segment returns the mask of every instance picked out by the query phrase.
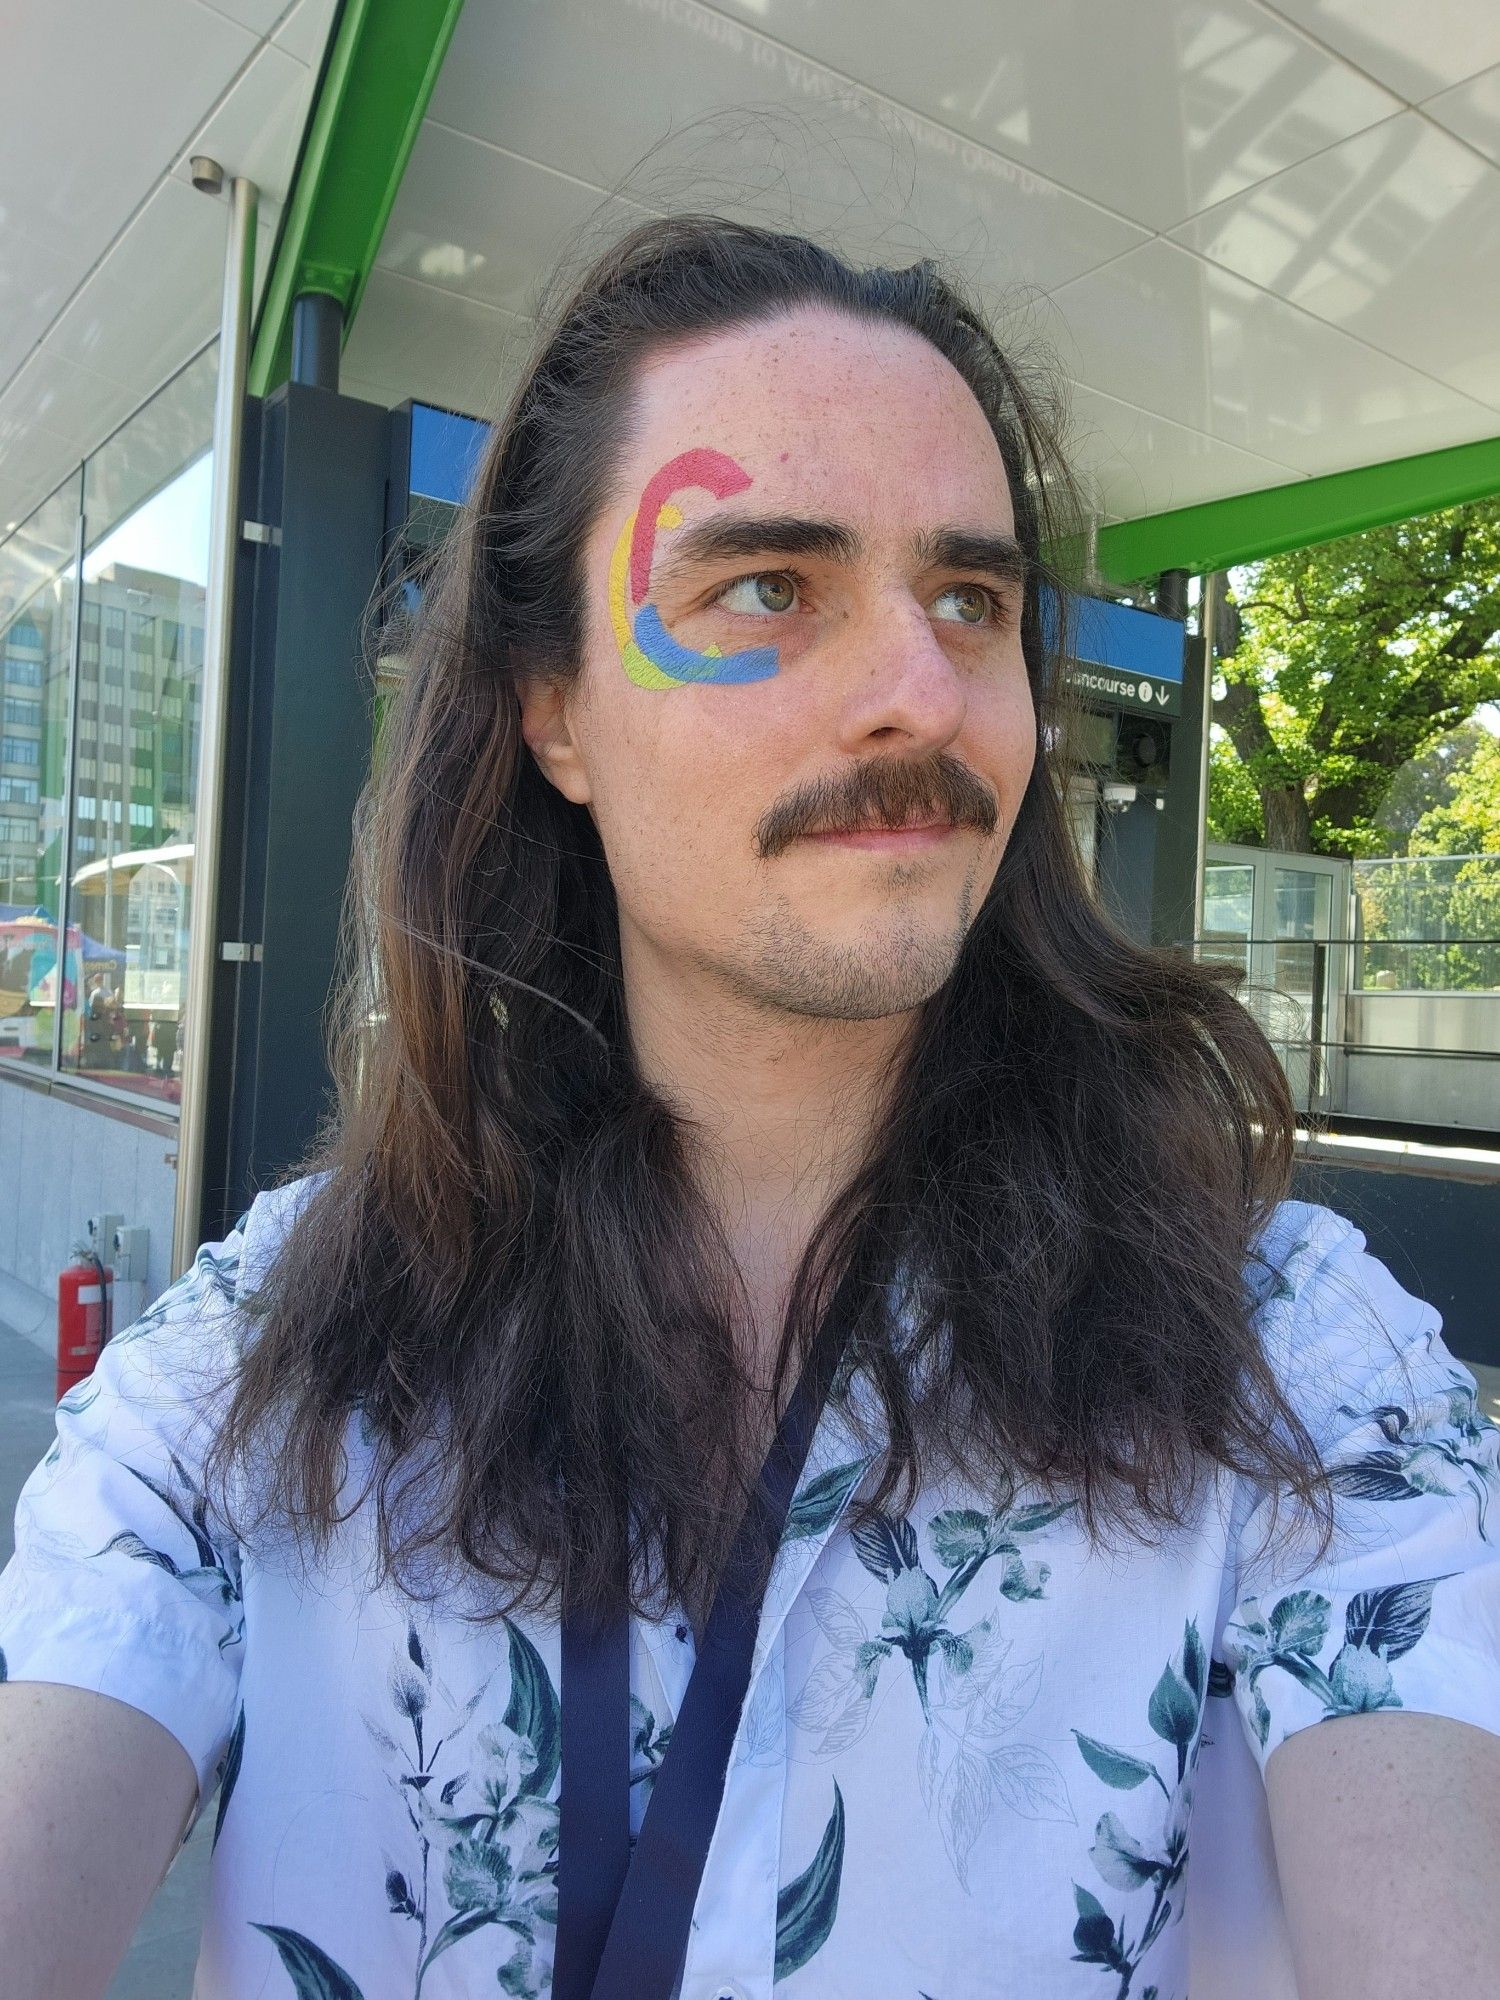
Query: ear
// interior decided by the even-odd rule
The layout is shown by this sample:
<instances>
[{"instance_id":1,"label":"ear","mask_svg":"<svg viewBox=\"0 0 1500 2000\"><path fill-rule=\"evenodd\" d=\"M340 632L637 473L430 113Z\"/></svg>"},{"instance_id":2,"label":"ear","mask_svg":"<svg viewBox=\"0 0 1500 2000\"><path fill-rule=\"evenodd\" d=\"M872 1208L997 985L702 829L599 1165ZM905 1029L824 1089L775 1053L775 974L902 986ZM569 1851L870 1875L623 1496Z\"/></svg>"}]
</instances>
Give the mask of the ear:
<instances>
[{"instance_id":1,"label":"ear","mask_svg":"<svg viewBox=\"0 0 1500 2000\"><path fill-rule=\"evenodd\" d=\"M575 804L587 804L592 796L583 754L569 727L567 690L555 682L521 677L517 683L522 736L543 773L563 795Z\"/></svg>"}]
</instances>

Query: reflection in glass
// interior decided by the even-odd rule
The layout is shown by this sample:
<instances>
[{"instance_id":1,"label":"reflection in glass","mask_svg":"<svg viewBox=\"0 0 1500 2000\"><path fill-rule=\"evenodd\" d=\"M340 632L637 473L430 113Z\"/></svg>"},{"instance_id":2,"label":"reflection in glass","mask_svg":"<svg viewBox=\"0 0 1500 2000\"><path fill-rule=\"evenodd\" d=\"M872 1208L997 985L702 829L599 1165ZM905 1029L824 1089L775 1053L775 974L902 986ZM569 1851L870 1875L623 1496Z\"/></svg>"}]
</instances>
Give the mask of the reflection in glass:
<instances>
[{"instance_id":1,"label":"reflection in glass","mask_svg":"<svg viewBox=\"0 0 1500 2000\"><path fill-rule=\"evenodd\" d=\"M1254 871L1250 865L1207 863L1204 872L1203 920L1199 955L1202 959L1232 964L1248 977L1250 969L1250 943L1252 939Z\"/></svg>"},{"instance_id":2,"label":"reflection in glass","mask_svg":"<svg viewBox=\"0 0 1500 2000\"><path fill-rule=\"evenodd\" d=\"M0 740L0 1062L50 1069L58 992L57 949L63 863L63 833L71 661L76 595L76 543L80 483L75 475L0 543L0 672L3 676L4 720ZM63 1005L77 1009L70 974L63 987Z\"/></svg>"},{"instance_id":3,"label":"reflection in glass","mask_svg":"<svg viewBox=\"0 0 1500 2000\"><path fill-rule=\"evenodd\" d=\"M84 471L84 543L71 879L68 899L69 959L76 999L63 1015L62 1068L168 1104L179 1101L191 894L199 704L204 651L215 351L212 347L178 375L86 464Z\"/></svg>"}]
</instances>

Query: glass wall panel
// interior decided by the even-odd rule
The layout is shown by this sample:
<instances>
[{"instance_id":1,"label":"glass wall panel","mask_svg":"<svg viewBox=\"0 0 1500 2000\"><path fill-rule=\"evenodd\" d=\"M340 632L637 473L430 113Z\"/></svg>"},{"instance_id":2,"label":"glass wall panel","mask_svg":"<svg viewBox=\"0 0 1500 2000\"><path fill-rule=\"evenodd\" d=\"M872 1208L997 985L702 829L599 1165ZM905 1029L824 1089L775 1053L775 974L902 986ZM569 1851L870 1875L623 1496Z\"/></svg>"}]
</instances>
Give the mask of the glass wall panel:
<instances>
[{"instance_id":1,"label":"glass wall panel","mask_svg":"<svg viewBox=\"0 0 1500 2000\"><path fill-rule=\"evenodd\" d=\"M52 1064L55 1008L58 1004L57 948L64 860L63 841L75 604L79 478L75 475L0 543L0 672L3 676L3 729L0 733L0 1062L47 1070ZM65 980L62 1004L76 1009L76 998Z\"/></svg>"},{"instance_id":2,"label":"glass wall panel","mask_svg":"<svg viewBox=\"0 0 1500 2000\"><path fill-rule=\"evenodd\" d=\"M1248 977L1250 969L1254 876L1253 866L1210 862L1205 865L1203 912L1200 958L1233 964Z\"/></svg>"},{"instance_id":3,"label":"glass wall panel","mask_svg":"<svg viewBox=\"0 0 1500 2000\"><path fill-rule=\"evenodd\" d=\"M68 906L68 967L76 1000L64 1015L61 1068L167 1105L179 1100L191 901L200 687L203 667L216 347L208 348L86 462L83 479L84 542L77 728Z\"/></svg>"}]
</instances>

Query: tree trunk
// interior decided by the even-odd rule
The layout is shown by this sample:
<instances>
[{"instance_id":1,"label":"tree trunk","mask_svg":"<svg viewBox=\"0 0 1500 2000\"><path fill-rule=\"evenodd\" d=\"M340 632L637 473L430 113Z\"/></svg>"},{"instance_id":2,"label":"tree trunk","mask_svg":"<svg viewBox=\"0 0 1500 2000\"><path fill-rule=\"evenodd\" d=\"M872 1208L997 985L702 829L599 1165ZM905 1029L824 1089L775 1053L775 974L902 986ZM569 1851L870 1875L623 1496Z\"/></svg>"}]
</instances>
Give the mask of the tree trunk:
<instances>
[{"instance_id":1,"label":"tree trunk","mask_svg":"<svg viewBox=\"0 0 1500 2000\"><path fill-rule=\"evenodd\" d=\"M1310 817L1306 800L1299 786L1259 788L1264 817L1266 844L1269 849L1299 853L1312 853Z\"/></svg>"}]
</instances>

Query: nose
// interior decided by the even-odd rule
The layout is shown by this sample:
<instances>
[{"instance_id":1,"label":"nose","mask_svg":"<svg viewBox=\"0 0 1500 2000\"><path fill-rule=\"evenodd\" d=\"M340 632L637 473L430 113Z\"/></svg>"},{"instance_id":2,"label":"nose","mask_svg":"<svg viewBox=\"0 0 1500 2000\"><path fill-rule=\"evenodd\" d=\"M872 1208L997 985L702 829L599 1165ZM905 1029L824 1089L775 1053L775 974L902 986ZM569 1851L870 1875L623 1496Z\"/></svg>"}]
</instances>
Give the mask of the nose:
<instances>
[{"instance_id":1,"label":"nose","mask_svg":"<svg viewBox=\"0 0 1500 2000\"><path fill-rule=\"evenodd\" d=\"M859 616L851 615L839 648L840 732L848 748L855 749L876 737L894 748L900 738L913 754L943 748L960 732L966 712L967 693L963 671L948 656L923 605L907 591L892 590L880 594Z\"/></svg>"}]
</instances>

